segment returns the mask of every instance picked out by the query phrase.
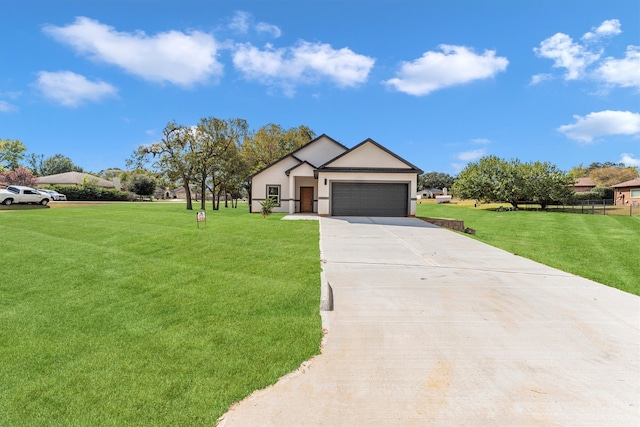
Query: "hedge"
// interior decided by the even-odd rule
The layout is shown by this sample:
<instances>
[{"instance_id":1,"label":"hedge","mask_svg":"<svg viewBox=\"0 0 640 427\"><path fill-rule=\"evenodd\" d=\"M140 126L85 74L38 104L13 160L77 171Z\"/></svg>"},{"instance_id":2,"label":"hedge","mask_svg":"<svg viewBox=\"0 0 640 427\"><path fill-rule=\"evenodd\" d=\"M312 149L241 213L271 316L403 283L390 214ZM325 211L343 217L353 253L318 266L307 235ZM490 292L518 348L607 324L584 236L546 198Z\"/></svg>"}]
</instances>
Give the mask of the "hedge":
<instances>
[{"instance_id":1,"label":"hedge","mask_svg":"<svg viewBox=\"0 0 640 427\"><path fill-rule=\"evenodd\" d=\"M116 189L107 189L99 187L89 186L70 186L54 185L49 188L65 195L68 201L129 201L129 193L120 191Z\"/></svg>"}]
</instances>

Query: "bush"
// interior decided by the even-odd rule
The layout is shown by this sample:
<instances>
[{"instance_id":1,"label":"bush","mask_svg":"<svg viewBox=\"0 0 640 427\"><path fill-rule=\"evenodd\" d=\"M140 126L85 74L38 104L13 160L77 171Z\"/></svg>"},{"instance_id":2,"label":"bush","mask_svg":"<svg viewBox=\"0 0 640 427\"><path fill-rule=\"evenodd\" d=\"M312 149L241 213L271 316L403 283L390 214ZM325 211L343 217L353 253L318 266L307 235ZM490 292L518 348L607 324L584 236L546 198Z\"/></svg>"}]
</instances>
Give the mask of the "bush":
<instances>
[{"instance_id":1,"label":"bush","mask_svg":"<svg viewBox=\"0 0 640 427\"><path fill-rule=\"evenodd\" d=\"M261 212L264 218L265 218L270 214L272 213L272 209L277 206L277 204L273 198L267 198L264 202L260 202L261 206Z\"/></svg>"},{"instance_id":2,"label":"bush","mask_svg":"<svg viewBox=\"0 0 640 427\"><path fill-rule=\"evenodd\" d=\"M50 188L65 195L66 195L68 201L125 201L129 200L129 193L120 191L116 189L107 189L99 187L89 186L69 186L55 185Z\"/></svg>"},{"instance_id":3,"label":"bush","mask_svg":"<svg viewBox=\"0 0 640 427\"><path fill-rule=\"evenodd\" d=\"M588 193L591 193L593 199L613 199L614 197L614 192L612 188L606 187L595 187Z\"/></svg>"}]
</instances>

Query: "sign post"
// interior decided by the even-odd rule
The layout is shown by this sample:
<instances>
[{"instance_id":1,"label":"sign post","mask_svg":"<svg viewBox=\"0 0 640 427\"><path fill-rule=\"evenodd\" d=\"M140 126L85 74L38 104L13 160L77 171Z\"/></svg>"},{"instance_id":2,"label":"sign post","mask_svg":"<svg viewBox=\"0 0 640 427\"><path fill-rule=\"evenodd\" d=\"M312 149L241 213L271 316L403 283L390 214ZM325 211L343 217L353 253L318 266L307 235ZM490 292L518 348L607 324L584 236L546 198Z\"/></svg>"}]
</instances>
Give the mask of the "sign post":
<instances>
[{"instance_id":1,"label":"sign post","mask_svg":"<svg viewBox=\"0 0 640 427\"><path fill-rule=\"evenodd\" d=\"M200 222L204 222L206 227L206 216L205 211L200 211L198 212L197 213L197 225L199 229L199 226Z\"/></svg>"}]
</instances>

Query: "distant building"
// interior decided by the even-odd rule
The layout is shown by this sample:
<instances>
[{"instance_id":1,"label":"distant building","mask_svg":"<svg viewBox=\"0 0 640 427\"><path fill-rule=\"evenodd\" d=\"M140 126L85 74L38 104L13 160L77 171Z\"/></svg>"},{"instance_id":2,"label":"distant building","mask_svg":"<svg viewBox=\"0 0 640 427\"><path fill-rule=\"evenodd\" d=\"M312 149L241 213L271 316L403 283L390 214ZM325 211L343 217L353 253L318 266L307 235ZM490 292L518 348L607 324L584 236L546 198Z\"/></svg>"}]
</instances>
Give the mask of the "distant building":
<instances>
[{"instance_id":1,"label":"distant building","mask_svg":"<svg viewBox=\"0 0 640 427\"><path fill-rule=\"evenodd\" d=\"M574 191L577 192L588 192L592 190L592 189L596 187L596 184L589 178L587 177L584 177L576 179L574 186Z\"/></svg>"},{"instance_id":2,"label":"distant building","mask_svg":"<svg viewBox=\"0 0 640 427\"><path fill-rule=\"evenodd\" d=\"M623 182L612 186L614 190L614 198L616 202L616 205L627 205L631 204L634 206L640 205L640 178L635 178L635 179Z\"/></svg>"},{"instance_id":3,"label":"distant building","mask_svg":"<svg viewBox=\"0 0 640 427\"><path fill-rule=\"evenodd\" d=\"M68 172L64 173L40 177L36 179L37 186L44 185L53 185L76 186L81 186L86 181L93 183L98 187L107 188L116 188L116 185L111 181L88 174L79 172Z\"/></svg>"}]
</instances>

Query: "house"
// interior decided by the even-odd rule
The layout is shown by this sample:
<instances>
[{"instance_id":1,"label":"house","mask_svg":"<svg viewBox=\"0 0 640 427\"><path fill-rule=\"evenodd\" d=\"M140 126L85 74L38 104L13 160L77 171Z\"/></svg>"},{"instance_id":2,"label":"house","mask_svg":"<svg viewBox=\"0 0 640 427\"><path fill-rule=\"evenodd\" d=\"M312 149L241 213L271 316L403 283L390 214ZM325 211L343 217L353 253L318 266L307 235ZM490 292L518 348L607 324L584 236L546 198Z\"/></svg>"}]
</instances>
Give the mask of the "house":
<instances>
[{"instance_id":1,"label":"house","mask_svg":"<svg viewBox=\"0 0 640 427\"><path fill-rule=\"evenodd\" d=\"M424 199L428 198L431 199L444 194L442 190L434 188L429 188L427 189L419 190L416 195L417 200L418 199Z\"/></svg>"},{"instance_id":2,"label":"house","mask_svg":"<svg viewBox=\"0 0 640 427\"><path fill-rule=\"evenodd\" d=\"M596 187L596 184L589 178L587 177L577 178L576 180L573 188L575 192L588 192L592 190L592 189Z\"/></svg>"},{"instance_id":3,"label":"house","mask_svg":"<svg viewBox=\"0 0 640 427\"><path fill-rule=\"evenodd\" d=\"M106 188L116 188L113 182L86 173L76 172L67 172L65 173L57 174L39 177L36 180L38 186L43 185L53 185L76 186L80 186L87 182L94 184L99 187Z\"/></svg>"},{"instance_id":4,"label":"house","mask_svg":"<svg viewBox=\"0 0 640 427\"><path fill-rule=\"evenodd\" d=\"M415 216L416 208L417 177L423 171L369 138L350 149L324 134L251 176L250 212L259 212L263 201L270 197L277 205L272 211L286 213L309 212L324 216Z\"/></svg>"},{"instance_id":5,"label":"house","mask_svg":"<svg viewBox=\"0 0 640 427\"><path fill-rule=\"evenodd\" d=\"M626 205L631 204L634 206L640 205L640 178L635 178L635 179L620 183L612 186L614 190L614 198L616 202L616 205Z\"/></svg>"}]
</instances>

